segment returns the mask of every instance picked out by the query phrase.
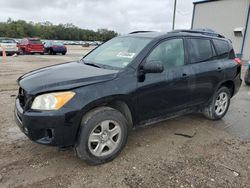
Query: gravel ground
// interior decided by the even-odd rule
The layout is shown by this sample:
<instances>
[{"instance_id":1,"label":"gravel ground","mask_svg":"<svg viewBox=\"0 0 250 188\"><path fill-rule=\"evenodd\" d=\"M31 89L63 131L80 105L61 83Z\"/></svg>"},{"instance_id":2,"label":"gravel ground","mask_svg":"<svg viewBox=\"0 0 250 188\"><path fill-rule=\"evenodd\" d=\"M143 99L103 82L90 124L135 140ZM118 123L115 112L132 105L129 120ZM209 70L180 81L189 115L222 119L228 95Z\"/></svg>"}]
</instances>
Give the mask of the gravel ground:
<instances>
[{"instance_id":1,"label":"gravel ground","mask_svg":"<svg viewBox=\"0 0 250 188\"><path fill-rule=\"evenodd\" d=\"M114 161L100 166L90 166L77 158L72 148L62 150L58 148L39 145L27 139L15 124L13 116L14 102L17 91L16 79L25 72L41 67L79 59L85 53L90 49L75 46L69 48L69 53L65 56L32 55L13 57L7 57L7 62L3 63L1 56L0 63L0 187L26 187L30 188L53 187L131 187L242 187L249 187L250 181L250 134L249 130L250 112L250 89L243 84L238 95L232 99L232 104L226 117L219 121L210 121L197 114L188 115L159 123L145 128L140 128L130 133L127 146ZM175 131L191 131L196 131L195 136L191 138L175 135Z\"/></svg>"}]
</instances>

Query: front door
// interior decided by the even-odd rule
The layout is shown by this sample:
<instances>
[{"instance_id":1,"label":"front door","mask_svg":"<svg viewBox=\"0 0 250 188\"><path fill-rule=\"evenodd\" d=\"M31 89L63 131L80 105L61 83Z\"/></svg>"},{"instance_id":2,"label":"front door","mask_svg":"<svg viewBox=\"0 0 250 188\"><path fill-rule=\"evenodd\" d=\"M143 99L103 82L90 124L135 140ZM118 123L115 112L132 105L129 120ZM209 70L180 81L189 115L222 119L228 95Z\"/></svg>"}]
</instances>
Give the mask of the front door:
<instances>
[{"instance_id":1,"label":"front door","mask_svg":"<svg viewBox=\"0 0 250 188\"><path fill-rule=\"evenodd\" d=\"M151 52L143 63L151 62L156 61L161 61L164 66L164 72L160 73L150 73L145 75L145 80L138 83L137 95L138 97L138 103L139 121L141 122L161 116L165 116L167 113L177 111L187 107L191 102L191 92L189 76L191 73L191 69L185 65L185 57L184 42L182 38L177 38L173 39L166 40L158 44Z\"/></svg>"}]
</instances>

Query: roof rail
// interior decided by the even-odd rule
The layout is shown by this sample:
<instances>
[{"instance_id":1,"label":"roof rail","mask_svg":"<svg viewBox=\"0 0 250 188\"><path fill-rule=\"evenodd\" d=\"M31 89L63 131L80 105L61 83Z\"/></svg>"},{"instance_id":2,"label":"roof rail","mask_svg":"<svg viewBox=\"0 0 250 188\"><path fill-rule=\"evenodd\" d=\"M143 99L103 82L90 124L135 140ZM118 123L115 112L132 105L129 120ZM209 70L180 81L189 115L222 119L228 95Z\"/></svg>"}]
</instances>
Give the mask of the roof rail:
<instances>
[{"instance_id":1,"label":"roof rail","mask_svg":"<svg viewBox=\"0 0 250 188\"><path fill-rule=\"evenodd\" d=\"M152 31L135 31L128 33L131 34L141 33L154 32Z\"/></svg>"},{"instance_id":2,"label":"roof rail","mask_svg":"<svg viewBox=\"0 0 250 188\"><path fill-rule=\"evenodd\" d=\"M176 33L183 32L190 33L194 33L206 35L213 36L221 38L225 38L224 36L218 33L217 33L211 29L204 29L200 28L202 29L187 30L183 29L170 31L172 32L169 33Z\"/></svg>"}]
</instances>

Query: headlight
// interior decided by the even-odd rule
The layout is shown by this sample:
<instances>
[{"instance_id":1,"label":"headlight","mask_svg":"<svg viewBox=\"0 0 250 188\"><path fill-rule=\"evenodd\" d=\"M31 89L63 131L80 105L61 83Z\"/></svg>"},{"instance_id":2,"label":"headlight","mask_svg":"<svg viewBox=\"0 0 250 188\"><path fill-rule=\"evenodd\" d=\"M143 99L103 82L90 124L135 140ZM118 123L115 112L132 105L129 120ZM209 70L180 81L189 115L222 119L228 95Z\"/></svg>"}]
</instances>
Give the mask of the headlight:
<instances>
[{"instance_id":1,"label":"headlight","mask_svg":"<svg viewBox=\"0 0 250 188\"><path fill-rule=\"evenodd\" d=\"M57 110L61 108L63 106L74 97L75 93L70 91L68 92L60 92L44 94L37 96L33 102L31 108L37 110Z\"/></svg>"}]
</instances>

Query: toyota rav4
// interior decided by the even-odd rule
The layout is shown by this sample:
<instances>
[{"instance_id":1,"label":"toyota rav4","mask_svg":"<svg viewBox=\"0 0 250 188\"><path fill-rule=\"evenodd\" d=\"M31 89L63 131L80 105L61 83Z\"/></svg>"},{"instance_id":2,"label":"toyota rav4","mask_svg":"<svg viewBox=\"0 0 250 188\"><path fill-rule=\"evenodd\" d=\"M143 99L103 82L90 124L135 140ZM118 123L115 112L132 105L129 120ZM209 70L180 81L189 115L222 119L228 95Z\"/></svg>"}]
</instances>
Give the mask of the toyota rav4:
<instances>
[{"instance_id":1,"label":"toyota rav4","mask_svg":"<svg viewBox=\"0 0 250 188\"><path fill-rule=\"evenodd\" d=\"M219 120L226 114L230 104L230 100L238 91L241 84L241 67L240 60L236 58L231 42L219 34L212 32L189 30L176 30L168 33L150 32L134 32L127 35L114 38L95 49L86 55L79 61L66 63L47 67L30 72L18 78L19 90L15 105L15 115L16 121L21 130L32 140L40 144L51 145L62 147L73 146L79 158L84 160L91 164L101 164L112 160L119 154L126 144L128 134L128 130L161 121L175 116L193 112L203 113L206 117L212 120Z\"/></svg>"}]
</instances>

